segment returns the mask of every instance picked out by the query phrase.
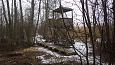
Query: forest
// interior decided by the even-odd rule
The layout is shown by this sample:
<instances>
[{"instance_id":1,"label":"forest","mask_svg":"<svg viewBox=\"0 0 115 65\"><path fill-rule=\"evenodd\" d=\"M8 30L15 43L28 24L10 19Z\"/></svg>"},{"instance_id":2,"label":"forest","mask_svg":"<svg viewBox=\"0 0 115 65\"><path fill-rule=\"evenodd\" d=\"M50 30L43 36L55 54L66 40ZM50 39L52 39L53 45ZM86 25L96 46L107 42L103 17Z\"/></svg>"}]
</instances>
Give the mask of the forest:
<instances>
[{"instance_id":1,"label":"forest","mask_svg":"<svg viewBox=\"0 0 115 65\"><path fill-rule=\"evenodd\" d=\"M0 0L0 65L115 65L115 0Z\"/></svg>"}]
</instances>

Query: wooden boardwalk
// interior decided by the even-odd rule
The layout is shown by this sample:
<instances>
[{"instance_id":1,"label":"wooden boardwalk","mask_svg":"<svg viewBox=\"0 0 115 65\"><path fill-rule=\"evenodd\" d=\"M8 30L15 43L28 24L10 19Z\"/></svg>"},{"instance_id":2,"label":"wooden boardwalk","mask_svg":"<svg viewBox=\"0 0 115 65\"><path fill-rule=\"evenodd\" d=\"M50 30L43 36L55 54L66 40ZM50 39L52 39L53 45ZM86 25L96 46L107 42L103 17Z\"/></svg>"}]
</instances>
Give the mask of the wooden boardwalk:
<instances>
[{"instance_id":1,"label":"wooden boardwalk","mask_svg":"<svg viewBox=\"0 0 115 65\"><path fill-rule=\"evenodd\" d=\"M56 52L60 54L68 56L71 55L76 55L78 54L74 52L76 51L70 50L69 49L71 48L64 48L61 46L56 45L49 43L51 44L47 43L37 43L37 45L41 46L50 50L54 52Z\"/></svg>"}]
</instances>

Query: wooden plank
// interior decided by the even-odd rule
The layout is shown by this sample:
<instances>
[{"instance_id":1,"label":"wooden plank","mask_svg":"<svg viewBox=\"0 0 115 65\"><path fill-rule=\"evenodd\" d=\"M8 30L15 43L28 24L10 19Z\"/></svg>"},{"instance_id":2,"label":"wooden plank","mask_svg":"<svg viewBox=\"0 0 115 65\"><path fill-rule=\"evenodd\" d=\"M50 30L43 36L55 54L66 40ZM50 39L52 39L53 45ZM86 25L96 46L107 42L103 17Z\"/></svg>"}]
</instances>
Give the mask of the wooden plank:
<instances>
[{"instance_id":1,"label":"wooden plank","mask_svg":"<svg viewBox=\"0 0 115 65\"><path fill-rule=\"evenodd\" d=\"M46 42L46 44L38 43L38 45L39 45L50 50L58 53L64 55L68 55L66 56L71 55L77 55L75 52L67 50L66 48L60 47L55 45L54 48L52 44L52 46L47 44Z\"/></svg>"}]
</instances>

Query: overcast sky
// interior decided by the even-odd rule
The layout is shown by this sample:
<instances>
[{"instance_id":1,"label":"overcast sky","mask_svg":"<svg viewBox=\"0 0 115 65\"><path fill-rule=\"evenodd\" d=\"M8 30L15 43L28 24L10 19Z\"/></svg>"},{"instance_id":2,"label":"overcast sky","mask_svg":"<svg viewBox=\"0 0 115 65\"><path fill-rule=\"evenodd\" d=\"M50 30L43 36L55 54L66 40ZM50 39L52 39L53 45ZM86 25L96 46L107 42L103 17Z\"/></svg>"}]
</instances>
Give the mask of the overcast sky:
<instances>
[{"instance_id":1,"label":"overcast sky","mask_svg":"<svg viewBox=\"0 0 115 65\"><path fill-rule=\"evenodd\" d=\"M74 13L74 22L76 23L81 21L78 20L82 20L81 15L82 15L78 7L76 6L74 1L72 0L62 0L62 6L72 8L75 14L76 13L75 15ZM31 6L31 2L30 4L31 0L22 0L22 4L23 10L24 12L25 8L30 8ZM39 6L38 1L39 0L35 0L36 4L35 8L36 10L36 11L38 11L37 8L38 10L38 4ZM75 0L77 5L80 7L81 5L79 1L80 0ZM10 6L11 7L12 0L9 0ZM68 12L69 16L67 17L71 17L71 14L69 13ZM4 0L5 4L6 6L6 0ZM35 15L37 15L37 12L36 12L35 11ZM19 6L19 3L17 3L17 6ZM19 2L19 0L15 0L18 2ZM77 13L77 17L76 15ZM19 7L18 8L19 10ZM76 21L76 19L77 19L77 20Z\"/></svg>"},{"instance_id":2,"label":"overcast sky","mask_svg":"<svg viewBox=\"0 0 115 65\"><path fill-rule=\"evenodd\" d=\"M74 23L76 24L76 23L79 23L80 24L82 23L82 14L80 10L81 9L81 3L80 3L80 0L62 0L62 4L64 7L69 7L69 8L72 8L74 12ZM31 7L31 0L22 0L22 8L23 8L23 14L25 11L26 8L30 8ZM36 4L35 5L37 5L35 6L35 17L34 18L36 18L38 14L38 6L39 5L38 2L39 0L35 0L35 2ZM92 4L87 5L89 6L89 14L90 14L90 19L92 15L92 11L91 8L93 8L91 7ZM112 6L112 0L108 0L109 3L106 5L109 6L110 10ZM101 5L101 0L97 0L99 2L98 4L101 5L100 7L100 10L102 10L102 8L101 8L103 6ZM19 0L16 0L18 3L17 3L18 9L19 9ZM99 16L100 20L102 20L103 21L103 16ZM9 0L10 6L11 7L12 0ZM3 0L5 4L6 7L6 0ZM71 13L69 13L69 17L71 17ZM90 1L95 1L95 0L90 0ZM43 14L43 11L42 11L42 14ZM103 15L103 13L101 15ZM43 9L43 8L40 8ZM1 2L1 0L0 1ZM74 1L76 1L74 2ZM0 4L1 5L1 3ZM80 9L79 8L80 7ZM42 15L42 16L44 16ZM76 15L78 15L76 16ZM43 1L43 0L42 1ZM75 3L76 2L76 3ZM43 4L42 4L43 5ZM90 5L90 6L89 6ZM11 9L11 8L10 8ZM100 15L100 14L99 14Z\"/></svg>"}]
</instances>

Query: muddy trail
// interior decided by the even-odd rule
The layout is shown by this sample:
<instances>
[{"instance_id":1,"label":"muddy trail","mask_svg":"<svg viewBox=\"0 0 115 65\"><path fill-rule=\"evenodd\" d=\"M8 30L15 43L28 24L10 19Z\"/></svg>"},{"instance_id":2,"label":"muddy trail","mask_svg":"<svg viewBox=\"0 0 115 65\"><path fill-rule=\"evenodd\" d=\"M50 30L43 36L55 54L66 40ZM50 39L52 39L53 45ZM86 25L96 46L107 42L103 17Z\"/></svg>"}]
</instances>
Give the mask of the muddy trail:
<instances>
[{"instance_id":1,"label":"muddy trail","mask_svg":"<svg viewBox=\"0 0 115 65\"><path fill-rule=\"evenodd\" d=\"M63 56L59 56L61 55L55 52L53 52L49 50L42 47L36 46L38 47L34 47L26 48L16 51L11 51L7 53L7 50L6 53L1 53L0 56L0 65L80 65L80 63L74 60L71 61L72 57L70 60L65 60L69 58L66 57L66 58Z\"/></svg>"}]
</instances>

